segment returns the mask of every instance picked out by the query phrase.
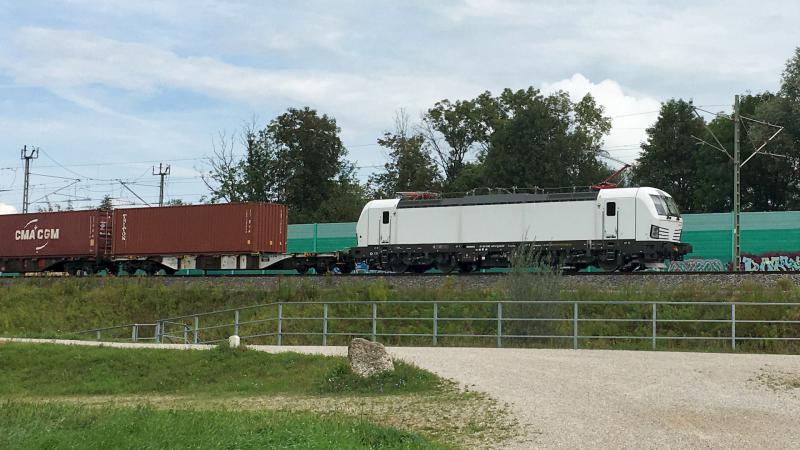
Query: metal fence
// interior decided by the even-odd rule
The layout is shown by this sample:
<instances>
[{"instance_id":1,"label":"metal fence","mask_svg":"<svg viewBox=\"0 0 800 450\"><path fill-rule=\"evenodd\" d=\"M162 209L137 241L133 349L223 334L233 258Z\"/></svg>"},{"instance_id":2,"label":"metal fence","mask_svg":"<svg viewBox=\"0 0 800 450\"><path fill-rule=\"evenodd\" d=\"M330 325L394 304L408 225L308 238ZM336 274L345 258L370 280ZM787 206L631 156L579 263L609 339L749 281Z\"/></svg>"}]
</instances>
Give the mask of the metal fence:
<instances>
[{"instance_id":1,"label":"metal fence","mask_svg":"<svg viewBox=\"0 0 800 450\"><path fill-rule=\"evenodd\" d=\"M800 303L758 302L562 301L357 301L335 302L314 301L310 302L279 302L162 319L146 324L130 324L84 331L80 334L99 340L149 341L159 343L210 344L226 340L229 335L238 335L243 343L286 345L289 338L306 345L331 345L355 337L364 337L376 341L392 341L401 346L401 338L414 338L414 345L483 346L520 346L520 341L543 340L565 347L580 348L582 342L606 340L648 341L653 350L663 341L716 341L735 351L739 342L800 341Z\"/></svg>"}]
</instances>

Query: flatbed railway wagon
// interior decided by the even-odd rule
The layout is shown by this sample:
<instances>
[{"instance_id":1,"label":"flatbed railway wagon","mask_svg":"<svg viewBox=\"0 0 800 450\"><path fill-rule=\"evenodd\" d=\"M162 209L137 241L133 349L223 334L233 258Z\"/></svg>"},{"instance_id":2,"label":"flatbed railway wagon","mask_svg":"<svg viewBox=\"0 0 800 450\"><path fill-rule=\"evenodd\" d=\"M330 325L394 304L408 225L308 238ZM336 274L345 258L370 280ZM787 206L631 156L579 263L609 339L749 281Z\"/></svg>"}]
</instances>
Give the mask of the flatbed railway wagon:
<instances>
[{"instance_id":1,"label":"flatbed railway wagon","mask_svg":"<svg viewBox=\"0 0 800 450\"><path fill-rule=\"evenodd\" d=\"M141 270L151 275L163 271L170 274L178 270L245 270L262 269L271 264L277 256L286 253L287 229L288 225L286 205L250 202L225 204L115 209L113 215L114 236L112 249L113 261L120 271L131 273Z\"/></svg>"},{"instance_id":2,"label":"flatbed railway wagon","mask_svg":"<svg viewBox=\"0 0 800 450\"><path fill-rule=\"evenodd\" d=\"M23 214L0 215L0 272L59 272L71 274L90 274L111 267L109 259L111 248L111 212L102 210L46 212Z\"/></svg>"}]
</instances>

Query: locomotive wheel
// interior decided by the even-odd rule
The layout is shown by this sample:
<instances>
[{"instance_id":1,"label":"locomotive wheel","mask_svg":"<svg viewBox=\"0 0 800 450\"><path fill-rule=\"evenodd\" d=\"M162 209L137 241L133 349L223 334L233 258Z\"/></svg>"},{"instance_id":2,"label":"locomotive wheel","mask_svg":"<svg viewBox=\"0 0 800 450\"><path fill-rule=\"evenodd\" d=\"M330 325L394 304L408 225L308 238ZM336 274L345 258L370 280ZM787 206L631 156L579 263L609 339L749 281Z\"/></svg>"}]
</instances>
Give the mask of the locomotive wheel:
<instances>
[{"instance_id":1,"label":"locomotive wheel","mask_svg":"<svg viewBox=\"0 0 800 450\"><path fill-rule=\"evenodd\" d=\"M389 270L396 273L403 273L407 271L409 267L408 264L406 264L399 259L395 259L390 262L389 266Z\"/></svg>"},{"instance_id":2,"label":"locomotive wheel","mask_svg":"<svg viewBox=\"0 0 800 450\"><path fill-rule=\"evenodd\" d=\"M436 267L438 270L445 274L448 274L454 271L456 267L456 264L453 258L448 256L444 259L437 262Z\"/></svg>"},{"instance_id":3,"label":"locomotive wheel","mask_svg":"<svg viewBox=\"0 0 800 450\"><path fill-rule=\"evenodd\" d=\"M476 267L475 264L471 263L461 263L458 265L460 273L469 273L475 271Z\"/></svg>"},{"instance_id":4,"label":"locomotive wheel","mask_svg":"<svg viewBox=\"0 0 800 450\"><path fill-rule=\"evenodd\" d=\"M602 270L609 272L614 272L618 271L623 267L615 262L601 262L599 265Z\"/></svg>"},{"instance_id":5,"label":"locomotive wheel","mask_svg":"<svg viewBox=\"0 0 800 450\"><path fill-rule=\"evenodd\" d=\"M307 273L309 269L310 268L306 265L300 265L296 267L297 272L301 275L303 275Z\"/></svg>"}]
</instances>

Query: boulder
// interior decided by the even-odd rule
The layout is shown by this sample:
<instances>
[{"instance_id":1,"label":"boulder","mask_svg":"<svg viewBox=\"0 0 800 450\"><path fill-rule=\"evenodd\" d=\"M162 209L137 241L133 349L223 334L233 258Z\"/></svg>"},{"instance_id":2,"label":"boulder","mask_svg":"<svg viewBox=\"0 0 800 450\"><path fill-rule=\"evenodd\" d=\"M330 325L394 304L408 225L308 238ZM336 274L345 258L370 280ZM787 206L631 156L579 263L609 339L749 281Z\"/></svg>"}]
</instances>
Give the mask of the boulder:
<instances>
[{"instance_id":1,"label":"boulder","mask_svg":"<svg viewBox=\"0 0 800 450\"><path fill-rule=\"evenodd\" d=\"M360 338L353 339L348 347L348 356L351 368L354 373L362 377L368 377L380 373L394 370L394 365L385 348L381 343L373 342Z\"/></svg>"}]
</instances>

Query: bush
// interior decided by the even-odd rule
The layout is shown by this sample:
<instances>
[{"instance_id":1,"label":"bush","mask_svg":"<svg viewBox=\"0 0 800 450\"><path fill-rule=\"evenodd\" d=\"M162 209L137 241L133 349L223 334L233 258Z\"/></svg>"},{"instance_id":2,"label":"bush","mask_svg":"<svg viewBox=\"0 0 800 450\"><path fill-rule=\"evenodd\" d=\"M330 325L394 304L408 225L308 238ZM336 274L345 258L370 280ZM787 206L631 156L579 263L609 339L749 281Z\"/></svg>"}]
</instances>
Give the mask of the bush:
<instances>
[{"instance_id":1,"label":"bush","mask_svg":"<svg viewBox=\"0 0 800 450\"><path fill-rule=\"evenodd\" d=\"M342 362L329 371L325 378L319 386L319 393L344 393L377 394L421 392L433 391L441 386L441 380L433 374L409 364L394 360L395 371L385 372L364 378L353 373L348 362Z\"/></svg>"}]
</instances>

